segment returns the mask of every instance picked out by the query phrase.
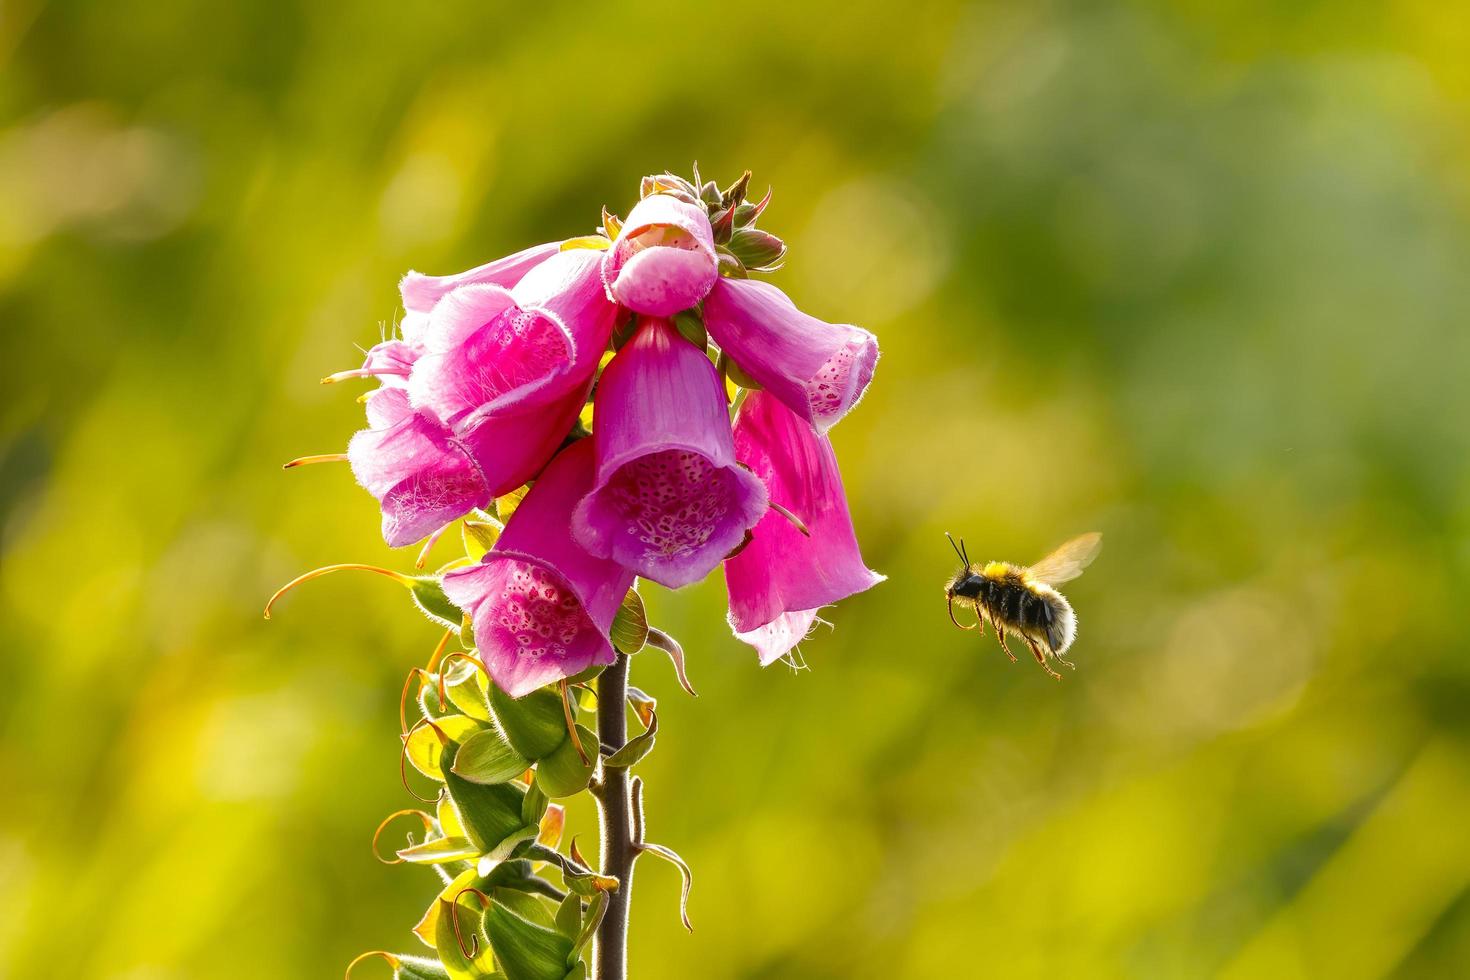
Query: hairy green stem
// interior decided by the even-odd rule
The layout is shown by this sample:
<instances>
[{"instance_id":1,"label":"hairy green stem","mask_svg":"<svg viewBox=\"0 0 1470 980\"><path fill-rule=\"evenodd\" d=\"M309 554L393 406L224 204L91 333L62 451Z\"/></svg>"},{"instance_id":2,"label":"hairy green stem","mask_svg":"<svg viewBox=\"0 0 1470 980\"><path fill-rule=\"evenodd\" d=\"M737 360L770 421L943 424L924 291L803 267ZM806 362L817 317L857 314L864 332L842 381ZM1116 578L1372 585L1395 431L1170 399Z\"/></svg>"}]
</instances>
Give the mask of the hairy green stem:
<instances>
[{"instance_id":1,"label":"hairy green stem","mask_svg":"<svg viewBox=\"0 0 1470 980\"><path fill-rule=\"evenodd\" d=\"M601 874L618 878L619 886L608 894L609 904L593 942L592 973L595 980L625 980L627 974L626 955L628 916L636 847L632 834L631 799L627 769L602 766L597 787L601 836ZM620 653L615 663L603 671L597 682L598 737L604 755L617 751L627 742L626 708L628 657Z\"/></svg>"}]
</instances>

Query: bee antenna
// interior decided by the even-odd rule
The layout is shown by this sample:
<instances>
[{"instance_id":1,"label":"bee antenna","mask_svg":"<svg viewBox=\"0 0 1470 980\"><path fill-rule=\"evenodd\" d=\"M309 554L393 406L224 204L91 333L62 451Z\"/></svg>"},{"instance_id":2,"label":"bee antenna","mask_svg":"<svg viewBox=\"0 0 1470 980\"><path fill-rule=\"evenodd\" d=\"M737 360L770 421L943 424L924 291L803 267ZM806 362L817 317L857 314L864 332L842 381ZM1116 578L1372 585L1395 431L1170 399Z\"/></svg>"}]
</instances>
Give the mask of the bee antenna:
<instances>
[{"instance_id":1,"label":"bee antenna","mask_svg":"<svg viewBox=\"0 0 1470 980\"><path fill-rule=\"evenodd\" d=\"M962 543L957 544L950 533L946 530L945 535L951 544L957 555L968 569L970 563Z\"/></svg>"}]
</instances>

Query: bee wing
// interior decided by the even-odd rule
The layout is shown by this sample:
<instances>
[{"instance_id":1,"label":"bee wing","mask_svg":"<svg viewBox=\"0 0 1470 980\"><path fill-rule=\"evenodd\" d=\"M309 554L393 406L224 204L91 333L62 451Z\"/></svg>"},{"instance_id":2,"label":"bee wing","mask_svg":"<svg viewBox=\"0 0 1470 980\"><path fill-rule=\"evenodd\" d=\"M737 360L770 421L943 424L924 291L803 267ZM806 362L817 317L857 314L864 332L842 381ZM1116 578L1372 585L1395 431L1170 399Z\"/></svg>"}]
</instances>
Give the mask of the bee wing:
<instances>
[{"instance_id":1,"label":"bee wing","mask_svg":"<svg viewBox=\"0 0 1470 980\"><path fill-rule=\"evenodd\" d=\"M1099 553L1101 544L1101 533L1091 532L1074 538L1062 544L1051 553L1029 568L1030 575L1037 580L1054 586L1077 578Z\"/></svg>"}]
</instances>

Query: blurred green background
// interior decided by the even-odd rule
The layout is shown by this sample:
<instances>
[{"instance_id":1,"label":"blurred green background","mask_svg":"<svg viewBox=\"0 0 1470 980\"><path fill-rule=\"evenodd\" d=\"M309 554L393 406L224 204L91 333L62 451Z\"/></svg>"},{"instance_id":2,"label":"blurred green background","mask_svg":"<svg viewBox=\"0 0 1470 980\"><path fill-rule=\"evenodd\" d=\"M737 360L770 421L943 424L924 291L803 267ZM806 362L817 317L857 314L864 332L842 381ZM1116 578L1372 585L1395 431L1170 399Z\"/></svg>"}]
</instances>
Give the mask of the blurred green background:
<instances>
[{"instance_id":1,"label":"blurred green background","mask_svg":"<svg viewBox=\"0 0 1470 980\"><path fill-rule=\"evenodd\" d=\"M633 681L661 698L662 739L645 765L651 834L695 866L692 936L678 925L675 871L645 862L635 880L634 977L1445 977L1470 965L1470 677L1464 621L1470 560L1470 9L1444 2L955 4L472 4L88 3L21 0L0 6L1 641L0 974L17 977L333 977L360 950L416 948L408 930L437 889L431 875L374 862L367 841L382 815L409 804L396 776L398 686L438 636L385 581L345 576L311 584L262 622L263 599L295 573L333 561L412 562L378 541L376 506L341 466L282 473L286 458L341 449L362 418L352 390L317 385L394 321L403 271L452 272L538 241L590 232L602 204L626 214L642 174L699 165L725 182L747 167L777 194L763 221L793 248L778 281L810 313L873 328L885 350L874 389L834 434L867 557L890 581L839 608L804 651L811 670L764 669L725 630L719 577L677 596L649 589L655 620L684 640L700 699L685 698L657 654L637 658ZM964 534L974 555L1030 562L1067 536L1096 526L1107 534L1103 557L1069 591L1080 617L1079 670L1060 685L946 622L940 586L954 564L942 530ZM575 810L572 831L595 840L591 813Z\"/></svg>"}]
</instances>

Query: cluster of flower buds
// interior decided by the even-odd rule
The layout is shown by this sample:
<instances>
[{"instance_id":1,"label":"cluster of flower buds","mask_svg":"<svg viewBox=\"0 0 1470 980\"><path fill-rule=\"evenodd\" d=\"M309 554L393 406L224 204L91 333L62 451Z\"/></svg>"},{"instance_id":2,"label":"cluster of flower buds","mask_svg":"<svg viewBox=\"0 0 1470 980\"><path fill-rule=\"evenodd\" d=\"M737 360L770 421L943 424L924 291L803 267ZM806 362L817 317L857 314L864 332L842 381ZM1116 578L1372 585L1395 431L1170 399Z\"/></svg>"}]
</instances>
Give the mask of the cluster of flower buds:
<instances>
[{"instance_id":1,"label":"cluster of flower buds","mask_svg":"<svg viewBox=\"0 0 1470 980\"><path fill-rule=\"evenodd\" d=\"M855 326L824 322L800 311L782 291L749 275L779 268L787 250L782 240L755 226L771 200L747 201L748 173L723 191L696 172L694 182L668 174L644 178L641 198L623 221L605 211L598 234L539 245L457 275L436 277L410 272L400 284L405 312L397 336L372 347L362 367L327 378L372 377L380 383L365 399L369 427L352 437L346 456L358 481L381 503L383 537L395 548L434 539L457 520L495 528L494 545L475 562L454 564L438 576L444 597L467 616L479 656L498 687L516 698L615 659L609 631L636 577L680 589L724 564L732 630L768 664L791 653L813 625L819 609L882 581L861 560L828 431L859 401L872 377L879 350L872 334Z\"/></svg>"}]
</instances>

